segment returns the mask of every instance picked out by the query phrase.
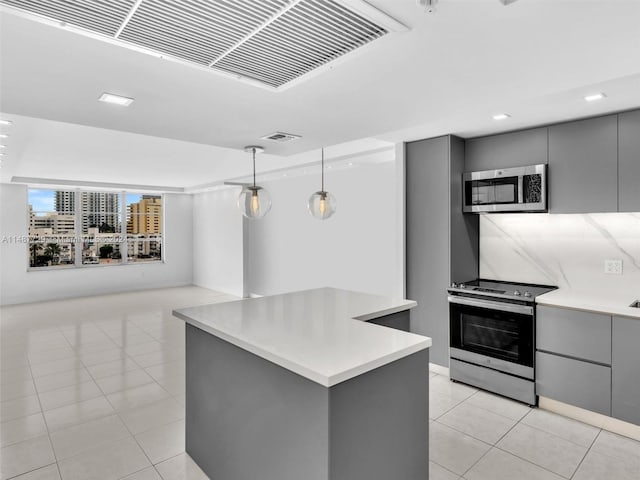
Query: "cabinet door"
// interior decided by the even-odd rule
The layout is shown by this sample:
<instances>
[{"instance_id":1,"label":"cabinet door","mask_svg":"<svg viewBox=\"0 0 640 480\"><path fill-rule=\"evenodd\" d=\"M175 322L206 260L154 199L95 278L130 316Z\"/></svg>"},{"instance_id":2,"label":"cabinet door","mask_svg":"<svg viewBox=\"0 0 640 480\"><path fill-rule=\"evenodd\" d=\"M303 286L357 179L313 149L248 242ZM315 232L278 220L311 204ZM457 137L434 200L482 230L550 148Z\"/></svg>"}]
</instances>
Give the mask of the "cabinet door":
<instances>
[{"instance_id":1,"label":"cabinet door","mask_svg":"<svg viewBox=\"0 0 640 480\"><path fill-rule=\"evenodd\" d=\"M431 337L433 342L430 354L432 363L448 366L449 328L446 288L450 282L449 273L449 141L448 137L439 137L406 144L406 267L407 297L416 301L418 305L410 311L412 332Z\"/></svg>"},{"instance_id":2,"label":"cabinet door","mask_svg":"<svg viewBox=\"0 0 640 480\"><path fill-rule=\"evenodd\" d=\"M478 171L548 163L548 148L547 127L527 130L466 140L465 161L465 171Z\"/></svg>"},{"instance_id":3,"label":"cabinet door","mask_svg":"<svg viewBox=\"0 0 640 480\"><path fill-rule=\"evenodd\" d=\"M609 416L611 416L611 367L604 366L546 353L536 352L536 394Z\"/></svg>"},{"instance_id":4,"label":"cabinet door","mask_svg":"<svg viewBox=\"0 0 640 480\"><path fill-rule=\"evenodd\" d=\"M612 358L612 416L625 421L640 425L640 319L625 317L613 317Z\"/></svg>"},{"instance_id":5,"label":"cabinet door","mask_svg":"<svg viewBox=\"0 0 640 480\"><path fill-rule=\"evenodd\" d=\"M551 126L549 128L549 213L571 213L616 212L618 200L617 149L617 114Z\"/></svg>"},{"instance_id":6,"label":"cabinet door","mask_svg":"<svg viewBox=\"0 0 640 480\"><path fill-rule=\"evenodd\" d=\"M618 136L619 146L619 164L618 168L619 182L619 212L640 212L640 110L635 111L619 114Z\"/></svg>"},{"instance_id":7,"label":"cabinet door","mask_svg":"<svg viewBox=\"0 0 640 480\"><path fill-rule=\"evenodd\" d=\"M536 349L609 365L611 364L611 316L576 310L538 305L536 309L537 319L536 334Z\"/></svg>"}]
</instances>

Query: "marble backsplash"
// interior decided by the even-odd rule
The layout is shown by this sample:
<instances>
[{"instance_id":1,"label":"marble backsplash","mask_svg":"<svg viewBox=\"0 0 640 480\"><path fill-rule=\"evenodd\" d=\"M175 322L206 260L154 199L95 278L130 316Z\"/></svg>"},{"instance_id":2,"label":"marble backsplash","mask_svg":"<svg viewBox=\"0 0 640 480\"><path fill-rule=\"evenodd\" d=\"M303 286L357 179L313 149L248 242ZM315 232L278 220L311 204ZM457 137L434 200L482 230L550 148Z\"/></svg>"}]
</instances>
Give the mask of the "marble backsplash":
<instances>
[{"instance_id":1,"label":"marble backsplash","mask_svg":"<svg viewBox=\"0 0 640 480\"><path fill-rule=\"evenodd\" d=\"M571 289L611 291L619 289L640 291L640 213L609 213L605 214L489 214L480 216L480 278L552 285ZM623 275L604 274L604 259L621 259L623 263Z\"/></svg>"}]
</instances>

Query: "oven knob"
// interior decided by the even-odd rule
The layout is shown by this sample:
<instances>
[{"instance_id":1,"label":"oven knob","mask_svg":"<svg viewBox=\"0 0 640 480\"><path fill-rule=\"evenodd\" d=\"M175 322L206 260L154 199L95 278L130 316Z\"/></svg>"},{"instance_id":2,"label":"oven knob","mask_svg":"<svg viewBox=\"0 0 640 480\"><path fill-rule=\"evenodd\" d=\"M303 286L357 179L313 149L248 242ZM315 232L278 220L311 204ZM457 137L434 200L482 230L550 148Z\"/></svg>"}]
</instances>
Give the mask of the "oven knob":
<instances>
[{"instance_id":1,"label":"oven knob","mask_svg":"<svg viewBox=\"0 0 640 480\"><path fill-rule=\"evenodd\" d=\"M451 288L457 288L458 286L459 285L454 282L451 283Z\"/></svg>"},{"instance_id":2,"label":"oven knob","mask_svg":"<svg viewBox=\"0 0 640 480\"><path fill-rule=\"evenodd\" d=\"M525 291L524 294L524 296L528 298L532 297L532 296L531 292L527 291Z\"/></svg>"},{"instance_id":3,"label":"oven knob","mask_svg":"<svg viewBox=\"0 0 640 480\"><path fill-rule=\"evenodd\" d=\"M514 296L521 296L521 292L519 290L515 290L513 293Z\"/></svg>"},{"instance_id":4,"label":"oven knob","mask_svg":"<svg viewBox=\"0 0 640 480\"><path fill-rule=\"evenodd\" d=\"M459 288L464 289L466 288L466 285L464 283L460 283L459 286Z\"/></svg>"}]
</instances>

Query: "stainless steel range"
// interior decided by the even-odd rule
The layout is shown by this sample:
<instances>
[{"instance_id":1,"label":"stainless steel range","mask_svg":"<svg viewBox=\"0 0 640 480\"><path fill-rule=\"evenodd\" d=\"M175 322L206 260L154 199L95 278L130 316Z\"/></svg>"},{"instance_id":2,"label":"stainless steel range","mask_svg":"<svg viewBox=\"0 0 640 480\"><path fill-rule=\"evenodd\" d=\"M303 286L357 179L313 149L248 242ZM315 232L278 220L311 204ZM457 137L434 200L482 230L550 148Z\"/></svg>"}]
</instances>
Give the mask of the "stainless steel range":
<instances>
[{"instance_id":1,"label":"stainless steel range","mask_svg":"<svg viewBox=\"0 0 640 480\"><path fill-rule=\"evenodd\" d=\"M533 405L537 404L535 389L535 298L558 287L494 281L481 279L459 284L452 284L448 291L450 318L450 378Z\"/></svg>"}]
</instances>

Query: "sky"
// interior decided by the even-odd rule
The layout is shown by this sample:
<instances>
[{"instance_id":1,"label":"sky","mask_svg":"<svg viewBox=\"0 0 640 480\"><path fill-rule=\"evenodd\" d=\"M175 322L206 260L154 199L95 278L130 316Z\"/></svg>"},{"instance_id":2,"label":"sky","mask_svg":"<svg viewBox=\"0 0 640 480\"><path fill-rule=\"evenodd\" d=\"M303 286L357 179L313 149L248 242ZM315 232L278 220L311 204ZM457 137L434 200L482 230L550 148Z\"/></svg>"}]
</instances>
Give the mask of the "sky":
<instances>
[{"instance_id":1,"label":"sky","mask_svg":"<svg viewBox=\"0 0 640 480\"><path fill-rule=\"evenodd\" d=\"M28 201L29 205L31 205L34 212L43 211L54 211L54 205L55 191L51 190L37 189L28 189Z\"/></svg>"},{"instance_id":2,"label":"sky","mask_svg":"<svg viewBox=\"0 0 640 480\"><path fill-rule=\"evenodd\" d=\"M55 190L43 189L28 189L28 203L31 205L34 212L50 212L55 211ZM142 198L141 194L126 193L126 204L137 203Z\"/></svg>"}]
</instances>

